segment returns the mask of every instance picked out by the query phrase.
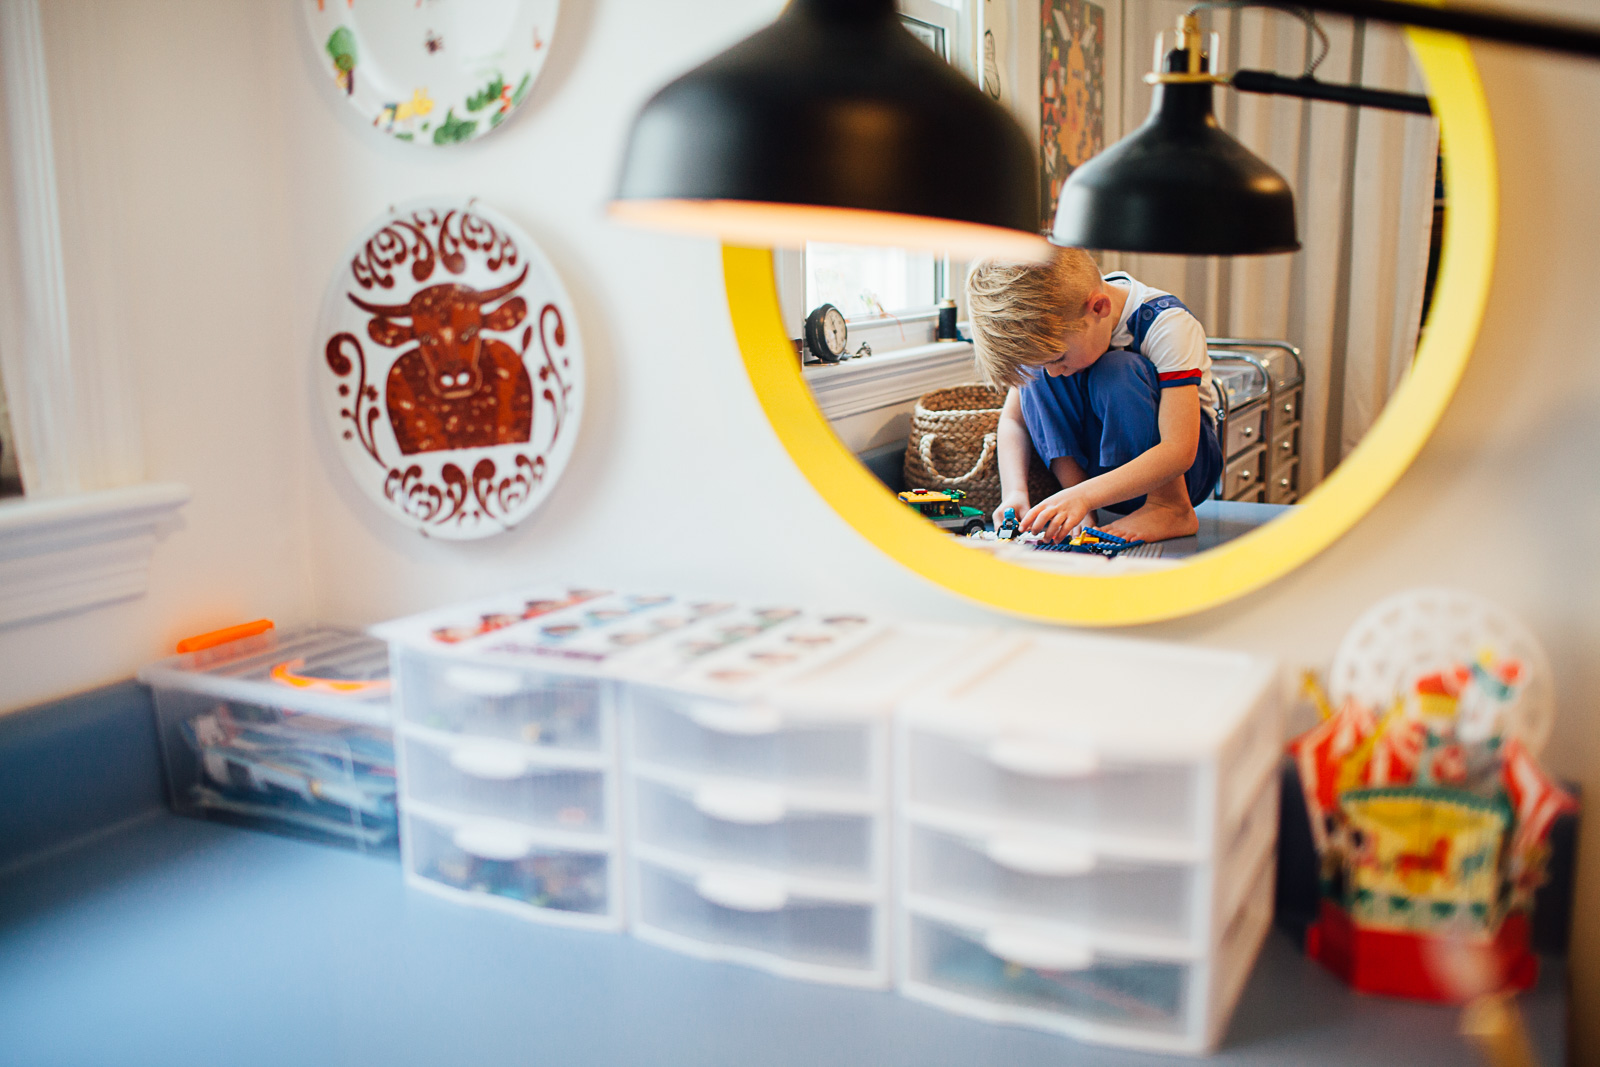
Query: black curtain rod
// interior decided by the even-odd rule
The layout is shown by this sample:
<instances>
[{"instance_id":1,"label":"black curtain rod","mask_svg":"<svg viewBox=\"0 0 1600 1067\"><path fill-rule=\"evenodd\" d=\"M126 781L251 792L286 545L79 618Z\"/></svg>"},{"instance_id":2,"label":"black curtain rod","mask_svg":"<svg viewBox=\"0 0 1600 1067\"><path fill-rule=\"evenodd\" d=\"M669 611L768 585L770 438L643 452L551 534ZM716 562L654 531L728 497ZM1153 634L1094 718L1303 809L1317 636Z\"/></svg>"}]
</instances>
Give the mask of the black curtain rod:
<instances>
[{"instance_id":1,"label":"black curtain rod","mask_svg":"<svg viewBox=\"0 0 1600 1067\"><path fill-rule=\"evenodd\" d=\"M1600 59L1600 27L1563 20L1512 16L1481 7L1453 4L1447 7L1437 7L1392 0L1295 0L1295 5L1318 11L1448 32L1481 39L1532 47Z\"/></svg>"}]
</instances>

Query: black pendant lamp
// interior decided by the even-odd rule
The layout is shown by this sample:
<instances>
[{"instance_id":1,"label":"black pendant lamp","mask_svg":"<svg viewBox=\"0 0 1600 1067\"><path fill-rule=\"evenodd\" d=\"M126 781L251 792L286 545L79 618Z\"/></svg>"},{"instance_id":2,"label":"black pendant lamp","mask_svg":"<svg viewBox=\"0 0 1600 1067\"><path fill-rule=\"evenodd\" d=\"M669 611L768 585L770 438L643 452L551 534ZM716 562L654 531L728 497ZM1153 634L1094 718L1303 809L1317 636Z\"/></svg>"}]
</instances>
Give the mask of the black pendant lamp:
<instances>
[{"instance_id":1,"label":"black pendant lamp","mask_svg":"<svg viewBox=\"0 0 1600 1067\"><path fill-rule=\"evenodd\" d=\"M1143 126L1075 170L1063 185L1051 238L1058 244L1115 251L1205 255L1239 255L1291 252L1299 249L1292 190L1280 174L1219 127L1212 106L1213 85L1221 81L1208 71L1196 18L1188 14L1180 20L1178 47L1167 54L1161 71L1146 79L1155 83L1151 111Z\"/></svg>"},{"instance_id":2,"label":"black pendant lamp","mask_svg":"<svg viewBox=\"0 0 1600 1067\"><path fill-rule=\"evenodd\" d=\"M902 246L964 254L1039 258L1049 250L1039 232L1037 167L1031 141L1008 113L908 32L896 15L894 0L793 0L774 23L661 89L646 105L632 128L611 215L629 224L712 236L736 243L794 246L809 240Z\"/></svg>"}]
</instances>

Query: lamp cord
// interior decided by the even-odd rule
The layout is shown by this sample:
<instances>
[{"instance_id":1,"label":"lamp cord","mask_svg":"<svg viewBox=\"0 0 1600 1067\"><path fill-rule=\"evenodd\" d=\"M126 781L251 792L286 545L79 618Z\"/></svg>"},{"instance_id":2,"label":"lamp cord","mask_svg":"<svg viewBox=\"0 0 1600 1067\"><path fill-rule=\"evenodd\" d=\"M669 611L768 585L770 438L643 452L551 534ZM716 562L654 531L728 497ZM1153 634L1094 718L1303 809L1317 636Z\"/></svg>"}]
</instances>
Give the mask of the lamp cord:
<instances>
[{"instance_id":1,"label":"lamp cord","mask_svg":"<svg viewBox=\"0 0 1600 1067\"><path fill-rule=\"evenodd\" d=\"M1203 0L1189 8L1186 14L1193 15L1203 10L1210 9L1237 10L1247 8L1260 8L1278 11L1299 18L1318 41L1319 49L1306 65L1302 78L1312 78L1316 70L1330 52L1330 41L1327 34L1317 21L1315 14L1310 8L1289 4L1267 2L1267 0Z\"/></svg>"}]
</instances>

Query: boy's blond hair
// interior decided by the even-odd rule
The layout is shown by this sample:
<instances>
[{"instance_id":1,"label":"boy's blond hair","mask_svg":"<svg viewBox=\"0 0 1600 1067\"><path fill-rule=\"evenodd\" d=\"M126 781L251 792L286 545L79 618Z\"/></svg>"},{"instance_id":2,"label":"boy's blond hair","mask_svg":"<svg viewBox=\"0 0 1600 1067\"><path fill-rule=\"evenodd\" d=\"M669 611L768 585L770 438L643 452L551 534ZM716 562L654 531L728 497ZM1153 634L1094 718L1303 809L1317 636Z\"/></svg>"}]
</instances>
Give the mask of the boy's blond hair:
<instances>
[{"instance_id":1,"label":"boy's blond hair","mask_svg":"<svg viewBox=\"0 0 1600 1067\"><path fill-rule=\"evenodd\" d=\"M1094 259L1081 248L1056 248L1050 260L1041 264L1022 264L992 260L978 262L967 275L966 288L977 366L986 383L999 387L1019 386L1029 379L1027 368L1047 363L1059 356L1071 337L1087 328L1086 303L1102 286L1102 278Z\"/></svg>"}]
</instances>

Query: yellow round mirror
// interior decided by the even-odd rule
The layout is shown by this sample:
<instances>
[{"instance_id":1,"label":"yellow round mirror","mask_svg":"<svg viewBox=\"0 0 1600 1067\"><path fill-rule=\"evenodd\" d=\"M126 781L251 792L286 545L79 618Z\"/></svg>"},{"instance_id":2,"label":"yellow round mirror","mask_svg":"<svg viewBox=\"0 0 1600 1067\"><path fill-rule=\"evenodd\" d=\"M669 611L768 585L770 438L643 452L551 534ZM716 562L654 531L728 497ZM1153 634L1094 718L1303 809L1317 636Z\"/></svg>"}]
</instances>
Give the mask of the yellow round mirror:
<instances>
[{"instance_id":1,"label":"yellow round mirror","mask_svg":"<svg viewBox=\"0 0 1600 1067\"><path fill-rule=\"evenodd\" d=\"M1305 499L1274 520L1175 566L1108 574L1063 573L1023 566L972 548L912 512L843 444L809 391L780 312L772 253L765 249L724 247L725 278L733 325L751 381L779 438L815 489L859 532L897 561L955 593L1003 610L1044 620L1087 625L1127 625L1181 616L1219 604L1268 584L1320 552L1366 514L1408 467L1435 427L1460 380L1478 333L1491 275L1497 220L1496 162L1489 114L1469 47L1457 36L1409 30L1409 43L1438 117L1449 203L1443 226L1443 247L1426 326L1409 369L1364 437Z\"/></svg>"}]
</instances>

